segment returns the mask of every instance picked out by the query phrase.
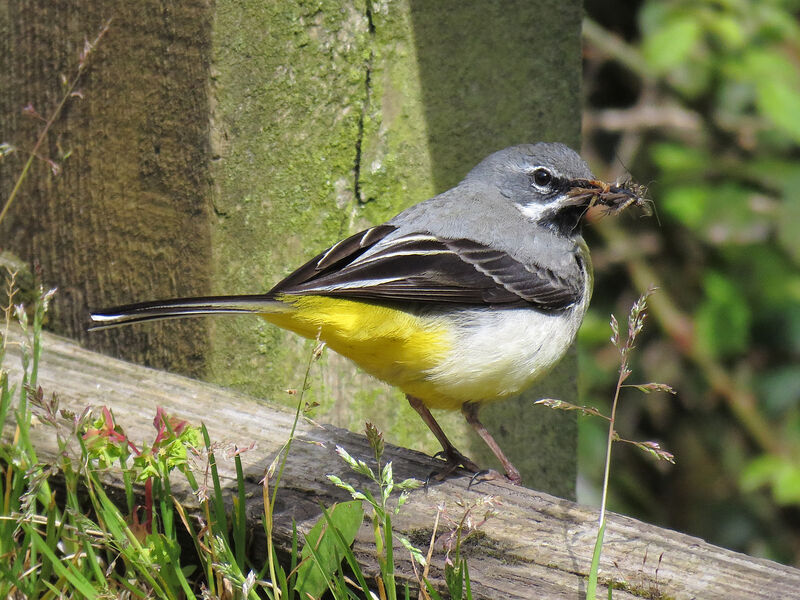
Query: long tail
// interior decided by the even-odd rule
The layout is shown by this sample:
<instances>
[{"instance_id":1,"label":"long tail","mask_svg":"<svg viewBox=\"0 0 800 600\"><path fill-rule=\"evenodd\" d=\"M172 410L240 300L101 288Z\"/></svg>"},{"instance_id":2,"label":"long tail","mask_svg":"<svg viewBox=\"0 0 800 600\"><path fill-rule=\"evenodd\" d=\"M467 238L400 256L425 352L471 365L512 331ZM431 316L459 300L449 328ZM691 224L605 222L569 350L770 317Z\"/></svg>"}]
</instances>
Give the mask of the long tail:
<instances>
[{"instance_id":1,"label":"long tail","mask_svg":"<svg viewBox=\"0 0 800 600\"><path fill-rule=\"evenodd\" d=\"M268 295L238 295L231 296L192 297L137 303L108 308L91 313L91 320L95 323L89 330L101 330L145 321L224 313L232 314L253 313L273 313L290 310L290 306Z\"/></svg>"}]
</instances>

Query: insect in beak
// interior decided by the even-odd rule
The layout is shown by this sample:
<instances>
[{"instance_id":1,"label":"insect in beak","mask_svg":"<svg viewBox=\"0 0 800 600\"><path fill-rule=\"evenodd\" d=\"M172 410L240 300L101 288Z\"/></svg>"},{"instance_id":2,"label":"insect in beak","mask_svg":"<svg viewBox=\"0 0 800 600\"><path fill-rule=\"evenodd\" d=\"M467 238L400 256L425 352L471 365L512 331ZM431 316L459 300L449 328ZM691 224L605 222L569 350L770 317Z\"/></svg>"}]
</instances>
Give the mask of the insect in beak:
<instances>
[{"instance_id":1,"label":"insect in beak","mask_svg":"<svg viewBox=\"0 0 800 600\"><path fill-rule=\"evenodd\" d=\"M646 216L652 216L652 201L646 197L647 187L629 180L618 182L611 184L598 180L578 180L566 195L576 202L583 202L588 200L588 207L596 205L604 206L609 214L618 214L633 205L641 209Z\"/></svg>"}]
</instances>

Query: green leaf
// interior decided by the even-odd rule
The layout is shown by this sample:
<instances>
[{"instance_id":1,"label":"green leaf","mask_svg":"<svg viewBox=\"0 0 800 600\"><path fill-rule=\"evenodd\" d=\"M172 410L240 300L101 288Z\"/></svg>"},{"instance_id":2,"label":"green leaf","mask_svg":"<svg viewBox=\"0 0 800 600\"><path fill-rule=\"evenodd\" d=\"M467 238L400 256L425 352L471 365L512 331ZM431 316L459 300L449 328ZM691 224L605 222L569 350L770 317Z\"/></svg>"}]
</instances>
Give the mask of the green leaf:
<instances>
[{"instance_id":1,"label":"green leaf","mask_svg":"<svg viewBox=\"0 0 800 600\"><path fill-rule=\"evenodd\" d=\"M710 32L725 46L727 50L741 48L746 44L748 36L745 32L743 20L737 18L730 14L721 14L712 19L708 20L707 25Z\"/></svg>"},{"instance_id":2,"label":"green leaf","mask_svg":"<svg viewBox=\"0 0 800 600\"><path fill-rule=\"evenodd\" d=\"M673 187L666 191L660 204L665 212L688 227L697 228L702 224L706 213L706 207L711 196L711 191L709 187L704 185L686 185Z\"/></svg>"},{"instance_id":3,"label":"green leaf","mask_svg":"<svg viewBox=\"0 0 800 600\"><path fill-rule=\"evenodd\" d=\"M676 175L683 178L690 174L702 174L708 170L710 159L708 154L704 149L691 147L684 144L669 143L665 142L654 145L650 151L651 158L660 169L670 175Z\"/></svg>"},{"instance_id":4,"label":"green leaf","mask_svg":"<svg viewBox=\"0 0 800 600\"><path fill-rule=\"evenodd\" d=\"M606 523L605 517L600 524L595 542L586 591L586 600L594 600L596 597L596 593L599 571L599 562L602 550Z\"/></svg>"},{"instance_id":5,"label":"green leaf","mask_svg":"<svg viewBox=\"0 0 800 600\"><path fill-rule=\"evenodd\" d=\"M800 504L800 467L787 462L784 469L779 471L772 490L776 502L783 505L796 505Z\"/></svg>"},{"instance_id":6,"label":"green leaf","mask_svg":"<svg viewBox=\"0 0 800 600\"><path fill-rule=\"evenodd\" d=\"M410 541L406 538L401 536L399 540L404 547L408 550L414 560L419 564L424 567L427 563L425 557L419 549L412 545Z\"/></svg>"},{"instance_id":7,"label":"green leaf","mask_svg":"<svg viewBox=\"0 0 800 600\"><path fill-rule=\"evenodd\" d=\"M781 468L782 464L781 458L775 455L765 454L752 460L742 472L740 478L740 485L745 492L753 491L770 482L773 478L775 473Z\"/></svg>"},{"instance_id":8,"label":"green leaf","mask_svg":"<svg viewBox=\"0 0 800 600\"><path fill-rule=\"evenodd\" d=\"M757 192L734 180L707 185L707 197L702 206L704 212L693 226L708 243L718 246L732 246L741 245L748 246L763 243L771 227L770 216L752 211Z\"/></svg>"},{"instance_id":9,"label":"green leaf","mask_svg":"<svg viewBox=\"0 0 800 600\"><path fill-rule=\"evenodd\" d=\"M774 80L765 78L758 81L757 89L757 107L777 128L785 133L796 143L800 143L800 89L786 81L782 79Z\"/></svg>"},{"instance_id":10,"label":"green leaf","mask_svg":"<svg viewBox=\"0 0 800 600\"><path fill-rule=\"evenodd\" d=\"M800 221L800 174L796 174L792 177L788 177L783 187L783 202L781 206L781 218L777 219L777 225L778 241L796 263L800 265L800 237L797 233L797 225ZM800 114L797 119L800 120Z\"/></svg>"},{"instance_id":11,"label":"green leaf","mask_svg":"<svg viewBox=\"0 0 800 600\"><path fill-rule=\"evenodd\" d=\"M315 598L320 597L328 588L328 582L339 567L344 555L340 547L341 543L333 531L329 531L329 526L323 515L305 537L306 543L301 553L302 563L298 568L295 588L305 599L307 594ZM329 512L332 523L350 547L363 520L363 509L360 501L350 501L334 505ZM311 548L315 549L312 554Z\"/></svg>"},{"instance_id":12,"label":"green leaf","mask_svg":"<svg viewBox=\"0 0 800 600\"><path fill-rule=\"evenodd\" d=\"M661 24L671 19L675 12L675 5L668 3L657 1L649 1L644 3L638 15L639 24L642 34L647 35L651 35L661 27Z\"/></svg>"},{"instance_id":13,"label":"green leaf","mask_svg":"<svg viewBox=\"0 0 800 600\"><path fill-rule=\"evenodd\" d=\"M652 34L646 37L642 45L643 56L653 70L658 74L662 74L686 62L700 38L702 31L701 26L690 14L682 18L676 17L667 22Z\"/></svg>"},{"instance_id":14,"label":"green leaf","mask_svg":"<svg viewBox=\"0 0 800 600\"><path fill-rule=\"evenodd\" d=\"M431 596L432 600L442 600L441 596L428 579L426 578L424 582L427 589L428 594Z\"/></svg>"},{"instance_id":15,"label":"green leaf","mask_svg":"<svg viewBox=\"0 0 800 600\"><path fill-rule=\"evenodd\" d=\"M746 301L736 285L721 273L712 271L707 274L704 281L705 299L696 313L695 324L696 338L695 342L701 349L719 357L742 352L748 347L750 327L752 316Z\"/></svg>"},{"instance_id":16,"label":"green leaf","mask_svg":"<svg viewBox=\"0 0 800 600\"><path fill-rule=\"evenodd\" d=\"M21 525L31 537L32 542L38 552L46 556L52 565L54 570L58 576L66 580L83 597L89 599L96 598L98 594L91 582L78 570L72 562L61 561L48 546L46 541L27 523L22 523Z\"/></svg>"},{"instance_id":17,"label":"green leaf","mask_svg":"<svg viewBox=\"0 0 800 600\"><path fill-rule=\"evenodd\" d=\"M796 142L800 142L800 74L792 63L779 48L765 48L761 46L755 46L738 60L733 60L726 64L727 75L754 86L756 93L756 106L759 112L770 121L782 133Z\"/></svg>"},{"instance_id":18,"label":"green leaf","mask_svg":"<svg viewBox=\"0 0 800 600\"><path fill-rule=\"evenodd\" d=\"M451 600L461 600L463 596L463 581L465 560L461 559L457 565L445 564L445 580L451 596Z\"/></svg>"},{"instance_id":19,"label":"green leaf","mask_svg":"<svg viewBox=\"0 0 800 600\"><path fill-rule=\"evenodd\" d=\"M753 491L765 485L769 485L776 502L783 505L800 504L800 467L789 460L775 455L765 454L751 461L741 475L740 484L744 491Z\"/></svg>"}]
</instances>

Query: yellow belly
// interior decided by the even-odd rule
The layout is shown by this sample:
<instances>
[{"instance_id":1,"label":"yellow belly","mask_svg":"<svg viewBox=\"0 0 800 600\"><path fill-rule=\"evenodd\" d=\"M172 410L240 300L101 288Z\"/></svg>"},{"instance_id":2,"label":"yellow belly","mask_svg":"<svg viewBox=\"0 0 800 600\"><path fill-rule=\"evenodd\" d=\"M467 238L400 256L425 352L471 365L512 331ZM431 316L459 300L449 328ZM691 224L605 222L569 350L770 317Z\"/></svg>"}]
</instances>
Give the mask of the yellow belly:
<instances>
[{"instance_id":1,"label":"yellow belly","mask_svg":"<svg viewBox=\"0 0 800 600\"><path fill-rule=\"evenodd\" d=\"M451 350L451 337L443 318L420 316L377 304L319 296L285 296L280 299L292 307L288 311L260 314L264 319L280 327L311 339L320 338L334 351L352 360L368 373L421 399L428 406L434 408L457 408L463 401L454 400L442 389L428 380L429 372L442 362Z\"/></svg>"}]
</instances>

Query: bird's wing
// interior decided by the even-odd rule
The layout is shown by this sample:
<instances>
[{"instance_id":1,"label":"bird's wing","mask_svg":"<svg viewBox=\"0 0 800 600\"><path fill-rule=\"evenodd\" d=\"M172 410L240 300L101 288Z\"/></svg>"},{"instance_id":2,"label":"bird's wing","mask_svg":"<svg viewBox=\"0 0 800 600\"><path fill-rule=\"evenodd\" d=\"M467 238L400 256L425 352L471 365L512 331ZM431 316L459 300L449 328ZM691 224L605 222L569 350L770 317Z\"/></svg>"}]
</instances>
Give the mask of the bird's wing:
<instances>
[{"instance_id":1,"label":"bird's wing","mask_svg":"<svg viewBox=\"0 0 800 600\"><path fill-rule=\"evenodd\" d=\"M546 310L562 310L581 300L583 289L578 276L564 277L545 267L537 264L525 265L507 253L469 239L444 239L428 233L413 233L400 236L388 236L397 229L391 225L381 225L347 238L305 264L272 289L269 295L323 295L339 297L389 301L486 305L533 305ZM575 275L581 268L576 261Z\"/></svg>"}]
</instances>

